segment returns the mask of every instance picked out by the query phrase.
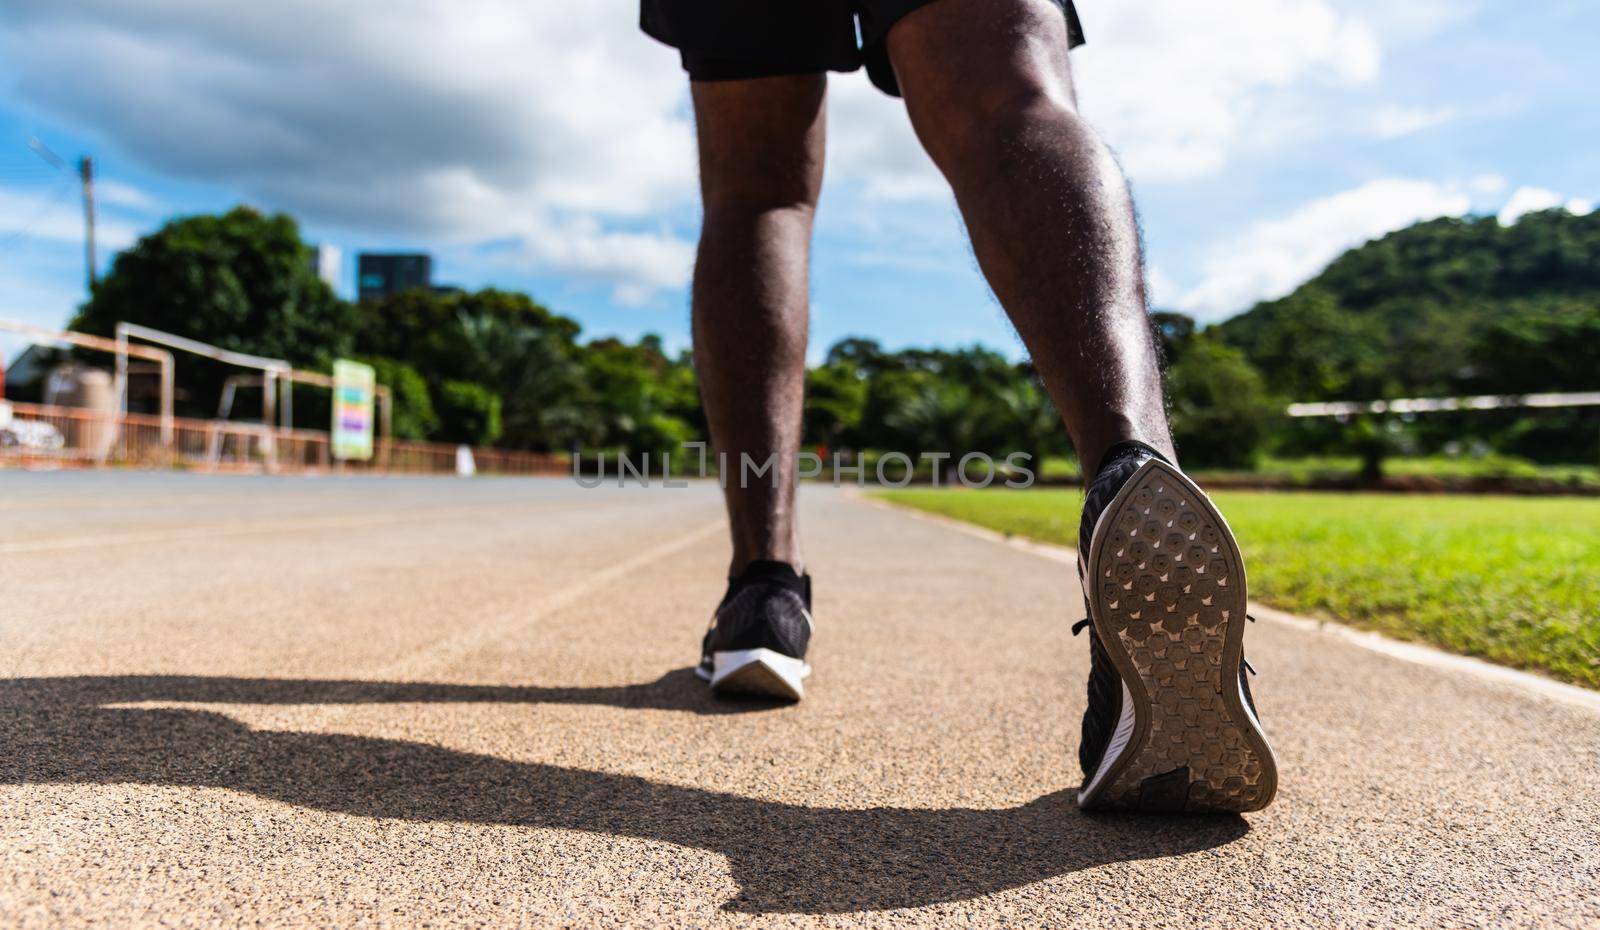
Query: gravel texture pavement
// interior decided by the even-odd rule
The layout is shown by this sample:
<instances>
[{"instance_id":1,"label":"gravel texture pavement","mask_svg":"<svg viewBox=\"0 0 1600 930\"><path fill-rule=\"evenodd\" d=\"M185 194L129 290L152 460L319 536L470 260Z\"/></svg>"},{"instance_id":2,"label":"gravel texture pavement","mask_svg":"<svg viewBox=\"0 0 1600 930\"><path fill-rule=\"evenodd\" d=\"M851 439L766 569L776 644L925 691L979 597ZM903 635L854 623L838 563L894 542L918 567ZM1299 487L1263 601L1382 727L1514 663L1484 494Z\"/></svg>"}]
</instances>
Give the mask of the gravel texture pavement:
<instances>
[{"instance_id":1,"label":"gravel texture pavement","mask_svg":"<svg viewBox=\"0 0 1600 930\"><path fill-rule=\"evenodd\" d=\"M1399 661L1316 632L1263 622L1246 638L1259 708L1282 765L1277 803L1249 817L1087 816L1072 803L1088 644L1067 631L1083 611L1072 570L1038 556L816 486L801 492L818 625L806 702L795 706L714 701L691 673L703 626L722 591L726 552L715 486L581 489L569 480L208 477L170 474L0 472L0 926L965 926L969 927L1600 926L1600 714L1504 686Z\"/></svg>"}]
</instances>

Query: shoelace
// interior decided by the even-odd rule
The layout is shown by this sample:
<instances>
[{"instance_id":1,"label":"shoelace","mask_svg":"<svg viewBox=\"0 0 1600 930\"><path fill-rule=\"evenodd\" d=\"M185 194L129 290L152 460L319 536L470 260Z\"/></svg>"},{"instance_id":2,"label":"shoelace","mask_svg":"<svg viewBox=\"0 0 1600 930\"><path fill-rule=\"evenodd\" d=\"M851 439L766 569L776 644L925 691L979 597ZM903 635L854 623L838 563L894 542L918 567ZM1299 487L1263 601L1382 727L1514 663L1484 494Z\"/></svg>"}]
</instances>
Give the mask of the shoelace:
<instances>
[{"instance_id":1,"label":"shoelace","mask_svg":"<svg viewBox=\"0 0 1600 930\"><path fill-rule=\"evenodd\" d=\"M1091 618L1085 617L1072 625L1071 629L1072 635L1076 636L1080 634L1082 630L1092 625ZM1252 676L1259 675L1253 667L1247 660L1241 657L1241 663ZM1250 622L1256 622L1256 618L1247 612L1246 619Z\"/></svg>"}]
</instances>

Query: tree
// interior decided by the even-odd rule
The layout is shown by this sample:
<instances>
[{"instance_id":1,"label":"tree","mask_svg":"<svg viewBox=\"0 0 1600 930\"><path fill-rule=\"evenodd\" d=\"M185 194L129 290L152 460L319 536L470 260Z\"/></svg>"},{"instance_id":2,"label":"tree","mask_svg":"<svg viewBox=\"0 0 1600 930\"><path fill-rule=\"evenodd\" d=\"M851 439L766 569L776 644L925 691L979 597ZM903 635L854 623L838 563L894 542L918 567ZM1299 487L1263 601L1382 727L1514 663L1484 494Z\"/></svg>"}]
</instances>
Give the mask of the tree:
<instances>
[{"instance_id":1,"label":"tree","mask_svg":"<svg viewBox=\"0 0 1600 930\"><path fill-rule=\"evenodd\" d=\"M435 398L445 380L479 384L500 400L504 446L545 450L566 448L589 439L589 389L585 383L576 322L542 307L525 294L488 289L476 292L443 294L416 290L359 305L357 343L363 352L399 361L422 374ZM440 404L441 436L471 432L471 425L450 423L450 413Z\"/></svg>"},{"instance_id":2,"label":"tree","mask_svg":"<svg viewBox=\"0 0 1600 930\"><path fill-rule=\"evenodd\" d=\"M1481 390L1514 393L1593 388L1600 384L1600 300L1559 298L1546 301L1515 303L1513 311L1489 323L1476 338L1470 352L1474 364L1473 381Z\"/></svg>"},{"instance_id":3,"label":"tree","mask_svg":"<svg viewBox=\"0 0 1600 930\"><path fill-rule=\"evenodd\" d=\"M471 379L488 385L501 397L504 413L504 445L515 448L548 450L569 448L584 428L586 390L583 381L583 368L576 339L580 329L574 320L554 313L521 294L490 290L462 296L458 313L476 367Z\"/></svg>"},{"instance_id":4,"label":"tree","mask_svg":"<svg viewBox=\"0 0 1600 930\"><path fill-rule=\"evenodd\" d=\"M831 366L841 365L847 367L863 377L869 377L881 370L888 358L881 346L876 340L854 337L849 337L836 342L829 350L824 361L824 365Z\"/></svg>"},{"instance_id":5,"label":"tree","mask_svg":"<svg viewBox=\"0 0 1600 930\"><path fill-rule=\"evenodd\" d=\"M664 354L658 337L647 336L634 346L616 339L600 339L586 345L582 356L586 382L592 394L591 445L624 450L631 454L678 453L682 443L704 435L693 423L690 407L699 408L687 359L672 360Z\"/></svg>"},{"instance_id":6,"label":"tree","mask_svg":"<svg viewBox=\"0 0 1600 930\"><path fill-rule=\"evenodd\" d=\"M1594 307L1600 306L1600 212L1579 216L1557 209L1527 214L1508 227L1491 217L1442 218L1418 223L1344 253L1320 273L1282 299L1264 302L1218 326L1221 335L1263 373L1270 388L1292 400L1369 400L1395 396L1593 389L1596 368ZM1379 438L1360 442L1368 449L1403 439L1427 438L1435 447L1464 429L1480 432L1500 449L1522 448L1556 460L1583 461L1592 455L1593 432L1564 411L1512 417L1478 414L1466 419L1437 418L1362 432ZM1301 441L1320 434L1327 447L1352 447L1348 429L1295 427L1291 432Z\"/></svg>"},{"instance_id":7,"label":"tree","mask_svg":"<svg viewBox=\"0 0 1600 930\"><path fill-rule=\"evenodd\" d=\"M440 385L436 404L442 425L436 432L434 438L443 441L478 446L492 445L502 432L501 399L486 388L476 383L450 380Z\"/></svg>"},{"instance_id":8,"label":"tree","mask_svg":"<svg viewBox=\"0 0 1600 930\"><path fill-rule=\"evenodd\" d=\"M1168 369L1167 379L1174 445L1186 464L1205 467L1247 467L1253 464L1269 428L1279 418L1281 407L1269 396L1260 373L1245 359L1243 353L1208 334L1194 334L1182 343L1177 362Z\"/></svg>"},{"instance_id":9,"label":"tree","mask_svg":"<svg viewBox=\"0 0 1600 930\"><path fill-rule=\"evenodd\" d=\"M119 321L141 324L233 350L287 360L296 365L327 370L335 357L350 355L354 330L352 310L313 272L308 246L302 241L296 221L284 214L265 215L249 207L237 207L224 214L176 218L119 254L70 325L75 329L110 337ZM213 416L224 377L238 371L196 359L179 364L177 374L187 399L185 412Z\"/></svg>"},{"instance_id":10,"label":"tree","mask_svg":"<svg viewBox=\"0 0 1600 930\"><path fill-rule=\"evenodd\" d=\"M393 403L392 428L395 439L424 440L435 434L441 424L433 405L431 395L426 380L410 365L387 358L368 357L361 359L374 368L376 381L390 388Z\"/></svg>"},{"instance_id":11,"label":"tree","mask_svg":"<svg viewBox=\"0 0 1600 930\"><path fill-rule=\"evenodd\" d=\"M1257 307L1260 314L1248 327L1231 320L1217 326L1219 337L1242 351L1275 391L1294 400L1342 399L1368 399L1383 396L1390 383L1398 380L1390 376L1389 340L1379 322L1349 311L1332 292L1305 286L1281 300Z\"/></svg>"},{"instance_id":12,"label":"tree","mask_svg":"<svg viewBox=\"0 0 1600 930\"><path fill-rule=\"evenodd\" d=\"M1151 325L1156 337L1162 361L1169 365L1178 361L1182 349L1198 330L1195 319L1181 313L1157 310L1150 313Z\"/></svg>"},{"instance_id":13,"label":"tree","mask_svg":"<svg viewBox=\"0 0 1600 930\"><path fill-rule=\"evenodd\" d=\"M1361 461L1359 473L1360 480L1366 484L1376 484L1383 478L1383 462L1395 449L1394 429L1392 422L1372 415L1359 415L1344 426L1339 448L1357 455Z\"/></svg>"},{"instance_id":14,"label":"tree","mask_svg":"<svg viewBox=\"0 0 1600 930\"><path fill-rule=\"evenodd\" d=\"M858 369L847 363L835 362L809 369L806 374L806 391L803 424L803 435L806 442L832 447L849 446L857 439L866 402L867 382Z\"/></svg>"},{"instance_id":15,"label":"tree","mask_svg":"<svg viewBox=\"0 0 1600 930\"><path fill-rule=\"evenodd\" d=\"M978 440L984 428L984 422L971 388L959 381L942 379L919 371L920 389L911 394L904 402L886 415L886 423L907 441L892 447L914 458L923 453L944 453L950 457L942 463L947 477L953 481L958 477L959 460L969 452L980 451Z\"/></svg>"},{"instance_id":16,"label":"tree","mask_svg":"<svg viewBox=\"0 0 1600 930\"><path fill-rule=\"evenodd\" d=\"M1037 472L1041 467L1046 453L1066 448L1065 429L1059 413L1047 394L1030 378L1019 378L994 394L996 417L994 421L1003 436L1001 442L1011 447L992 451L1009 455L1013 450L1029 454L1030 467Z\"/></svg>"}]
</instances>

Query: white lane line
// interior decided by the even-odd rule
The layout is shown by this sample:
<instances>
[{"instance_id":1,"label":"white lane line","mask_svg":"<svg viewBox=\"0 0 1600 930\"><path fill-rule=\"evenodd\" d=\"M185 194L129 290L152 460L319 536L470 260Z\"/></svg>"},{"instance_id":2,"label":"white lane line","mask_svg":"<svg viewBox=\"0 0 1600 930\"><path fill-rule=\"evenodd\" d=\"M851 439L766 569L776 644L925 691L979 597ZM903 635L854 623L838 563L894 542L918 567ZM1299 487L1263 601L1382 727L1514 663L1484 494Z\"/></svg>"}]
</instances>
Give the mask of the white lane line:
<instances>
[{"instance_id":1,"label":"white lane line","mask_svg":"<svg viewBox=\"0 0 1600 930\"><path fill-rule=\"evenodd\" d=\"M1375 632L1356 629L1336 622L1300 616L1252 602L1249 610L1258 617L1311 634L1329 636L1391 658L1432 668L1461 673L1591 711L1600 712L1600 692L1557 681L1532 673L1498 665L1476 658L1445 652L1429 646L1397 640ZM882 509L934 524L1059 563L1077 566L1076 549L1011 536L945 516L895 505L879 499L849 494L854 499Z\"/></svg>"},{"instance_id":2,"label":"white lane line","mask_svg":"<svg viewBox=\"0 0 1600 930\"><path fill-rule=\"evenodd\" d=\"M167 506L201 505L236 500L235 496L224 494L178 494L174 493L139 497L84 497L74 498L43 496L37 498L12 501L0 501L0 513L56 512L63 511L98 510L157 509Z\"/></svg>"},{"instance_id":3,"label":"white lane line","mask_svg":"<svg viewBox=\"0 0 1600 930\"><path fill-rule=\"evenodd\" d=\"M514 635L534 623L575 603L612 583L625 579L648 565L688 548L725 528L725 521L720 517L597 571L554 593L532 599L500 612L495 618L417 649L408 657L373 673L375 679L409 681L431 672L442 671L489 643Z\"/></svg>"},{"instance_id":4,"label":"white lane line","mask_svg":"<svg viewBox=\"0 0 1600 930\"><path fill-rule=\"evenodd\" d=\"M506 512L506 503L455 507L360 515L297 518L293 519L191 525L171 530L97 534L88 536L46 538L0 544L0 554L19 554L159 543L313 530L354 528L443 519L480 514ZM581 506L577 501L562 501L535 508L537 512Z\"/></svg>"},{"instance_id":5,"label":"white lane line","mask_svg":"<svg viewBox=\"0 0 1600 930\"><path fill-rule=\"evenodd\" d=\"M428 680L481 649L497 641L517 635L536 622L659 560L692 546L726 529L726 521L720 517L586 576L560 590L543 597L534 596L496 611L494 618L412 650L409 655L360 677L376 682L407 682ZM296 717L295 728L324 733L361 710L361 704L317 705L312 713ZM141 708L164 707L229 707L228 702L140 701L108 706Z\"/></svg>"},{"instance_id":6,"label":"white lane line","mask_svg":"<svg viewBox=\"0 0 1600 930\"><path fill-rule=\"evenodd\" d=\"M1250 609L1254 615L1310 633L1332 636L1366 649L1400 660L1439 669L1460 672L1485 680L1534 692L1545 697L1600 712L1600 692L1553 680L1528 672L1494 664L1478 658L1448 653L1425 645L1392 639L1380 633L1352 628L1336 622L1298 616L1253 602Z\"/></svg>"}]
</instances>

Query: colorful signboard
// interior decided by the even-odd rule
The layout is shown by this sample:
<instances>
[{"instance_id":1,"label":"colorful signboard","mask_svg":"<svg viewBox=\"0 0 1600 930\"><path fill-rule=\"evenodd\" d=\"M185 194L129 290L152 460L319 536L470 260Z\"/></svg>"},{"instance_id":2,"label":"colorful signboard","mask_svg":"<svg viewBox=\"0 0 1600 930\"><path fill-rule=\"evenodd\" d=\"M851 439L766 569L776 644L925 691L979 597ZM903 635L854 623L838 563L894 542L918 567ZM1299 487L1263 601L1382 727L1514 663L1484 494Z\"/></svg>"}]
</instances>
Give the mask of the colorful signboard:
<instances>
[{"instance_id":1,"label":"colorful signboard","mask_svg":"<svg viewBox=\"0 0 1600 930\"><path fill-rule=\"evenodd\" d=\"M332 455L342 460L370 460L373 453L375 374L371 366L339 358L333 364Z\"/></svg>"}]
</instances>

